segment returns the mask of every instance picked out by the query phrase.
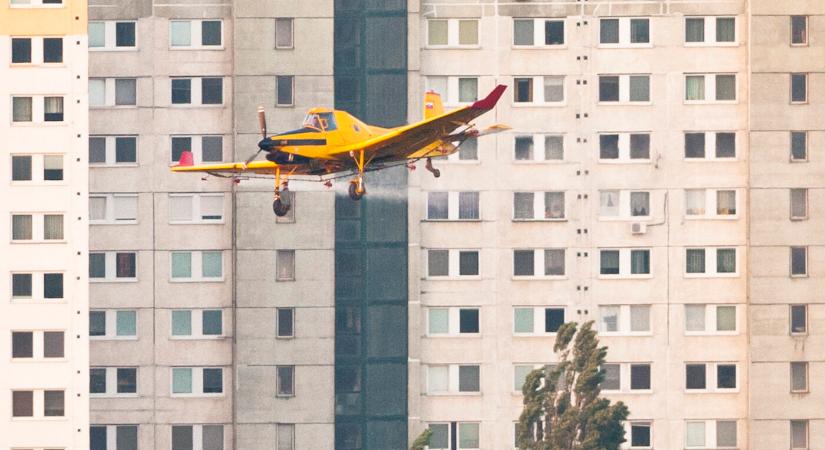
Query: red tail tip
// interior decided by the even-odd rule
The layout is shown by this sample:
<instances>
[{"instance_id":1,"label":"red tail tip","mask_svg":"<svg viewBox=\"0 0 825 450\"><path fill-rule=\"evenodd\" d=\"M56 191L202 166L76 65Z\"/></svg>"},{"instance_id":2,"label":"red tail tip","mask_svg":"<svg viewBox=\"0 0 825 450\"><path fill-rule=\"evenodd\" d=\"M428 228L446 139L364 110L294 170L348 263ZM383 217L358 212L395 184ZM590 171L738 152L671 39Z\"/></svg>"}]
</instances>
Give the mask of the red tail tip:
<instances>
[{"instance_id":1,"label":"red tail tip","mask_svg":"<svg viewBox=\"0 0 825 450\"><path fill-rule=\"evenodd\" d=\"M193 155L191 151L185 150L187 151L183 151L179 160L178 166L193 166L194 162Z\"/></svg>"},{"instance_id":2,"label":"red tail tip","mask_svg":"<svg viewBox=\"0 0 825 450\"><path fill-rule=\"evenodd\" d=\"M507 87L506 85L498 85L487 97L472 104L471 108L476 109L489 110L493 109L503 94Z\"/></svg>"}]
</instances>

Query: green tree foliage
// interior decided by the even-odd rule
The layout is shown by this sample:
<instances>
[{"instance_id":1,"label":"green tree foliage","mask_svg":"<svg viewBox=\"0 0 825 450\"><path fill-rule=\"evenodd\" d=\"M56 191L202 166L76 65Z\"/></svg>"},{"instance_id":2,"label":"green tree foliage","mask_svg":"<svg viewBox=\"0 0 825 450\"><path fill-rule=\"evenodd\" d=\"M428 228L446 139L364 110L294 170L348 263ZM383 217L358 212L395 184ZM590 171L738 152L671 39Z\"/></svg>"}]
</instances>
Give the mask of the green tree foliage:
<instances>
[{"instance_id":1,"label":"green tree foliage","mask_svg":"<svg viewBox=\"0 0 825 450\"><path fill-rule=\"evenodd\" d=\"M410 448L410 450L423 450L429 444L429 440L432 434L432 430L427 428L417 437Z\"/></svg>"},{"instance_id":2,"label":"green tree foliage","mask_svg":"<svg viewBox=\"0 0 825 450\"><path fill-rule=\"evenodd\" d=\"M577 323L566 323L558 329L554 350L559 356L558 365L551 369L547 367L534 370L527 376L523 388L524 406L517 428L517 442L520 450L618 450L621 443L625 442L625 433L623 425L629 414L628 408L621 402L611 404L610 400L600 397L600 384L605 376L600 368L606 359L607 347L600 347L591 321L582 325L577 333Z\"/></svg>"}]
</instances>

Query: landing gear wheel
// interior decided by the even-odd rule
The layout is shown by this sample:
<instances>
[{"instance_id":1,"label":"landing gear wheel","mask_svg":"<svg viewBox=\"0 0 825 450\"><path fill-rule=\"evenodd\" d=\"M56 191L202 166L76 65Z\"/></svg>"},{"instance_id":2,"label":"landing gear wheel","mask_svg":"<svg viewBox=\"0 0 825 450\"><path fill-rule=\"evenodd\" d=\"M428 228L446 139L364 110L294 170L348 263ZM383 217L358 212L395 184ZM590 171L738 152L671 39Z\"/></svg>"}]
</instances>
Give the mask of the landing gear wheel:
<instances>
[{"instance_id":1,"label":"landing gear wheel","mask_svg":"<svg viewBox=\"0 0 825 450\"><path fill-rule=\"evenodd\" d=\"M348 190L349 196L352 200L357 201L361 199L366 193L365 188L358 189L358 181L352 181L349 185Z\"/></svg>"},{"instance_id":2,"label":"landing gear wheel","mask_svg":"<svg viewBox=\"0 0 825 450\"><path fill-rule=\"evenodd\" d=\"M273 211L277 217L281 217L285 216L289 212L291 204L285 202L279 197L274 200L273 205Z\"/></svg>"},{"instance_id":3,"label":"landing gear wheel","mask_svg":"<svg viewBox=\"0 0 825 450\"><path fill-rule=\"evenodd\" d=\"M440 170L438 169L434 169L433 168L432 173L434 177L435 178L439 178L441 174Z\"/></svg>"}]
</instances>

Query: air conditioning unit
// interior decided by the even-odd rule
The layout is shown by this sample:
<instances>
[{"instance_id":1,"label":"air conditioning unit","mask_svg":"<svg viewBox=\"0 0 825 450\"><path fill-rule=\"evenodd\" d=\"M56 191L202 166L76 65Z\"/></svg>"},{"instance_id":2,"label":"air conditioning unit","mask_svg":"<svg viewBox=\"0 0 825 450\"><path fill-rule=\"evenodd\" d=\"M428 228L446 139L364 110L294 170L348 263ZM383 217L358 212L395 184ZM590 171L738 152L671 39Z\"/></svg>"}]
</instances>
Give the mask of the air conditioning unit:
<instances>
[{"instance_id":1,"label":"air conditioning unit","mask_svg":"<svg viewBox=\"0 0 825 450\"><path fill-rule=\"evenodd\" d=\"M647 230L647 224L645 223L641 223L637 222L631 224L631 233L635 235L639 235L646 234Z\"/></svg>"}]
</instances>

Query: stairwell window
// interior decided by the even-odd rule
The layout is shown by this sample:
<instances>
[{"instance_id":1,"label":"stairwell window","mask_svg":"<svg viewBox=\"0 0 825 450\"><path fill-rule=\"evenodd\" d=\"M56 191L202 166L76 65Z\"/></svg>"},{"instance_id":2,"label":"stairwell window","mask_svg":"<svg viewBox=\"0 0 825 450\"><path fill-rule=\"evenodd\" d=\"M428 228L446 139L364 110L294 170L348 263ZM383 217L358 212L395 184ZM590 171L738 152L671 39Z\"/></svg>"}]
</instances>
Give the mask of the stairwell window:
<instances>
[{"instance_id":1,"label":"stairwell window","mask_svg":"<svg viewBox=\"0 0 825 450\"><path fill-rule=\"evenodd\" d=\"M790 102L793 104L800 104L807 103L808 99L807 89L808 81L808 77L806 73L792 73L790 76Z\"/></svg>"},{"instance_id":2,"label":"stairwell window","mask_svg":"<svg viewBox=\"0 0 825 450\"><path fill-rule=\"evenodd\" d=\"M790 44L793 46L803 46L808 45L808 16L800 16L790 16L790 26L791 30L790 37Z\"/></svg>"},{"instance_id":3,"label":"stairwell window","mask_svg":"<svg viewBox=\"0 0 825 450\"><path fill-rule=\"evenodd\" d=\"M294 48L294 18L275 18L275 49L290 49Z\"/></svg>"},{"instance_id":4,"label":"stairwell window","mask_svg":"<svg viewBox=\"0 0 825 450\"><path fill-rule=\"evenodd\" d=\"M802 188L793 188L789 190L790 196L790 220L803 220L808 218L808 189Z\"/></svg>"}]
</instances>

